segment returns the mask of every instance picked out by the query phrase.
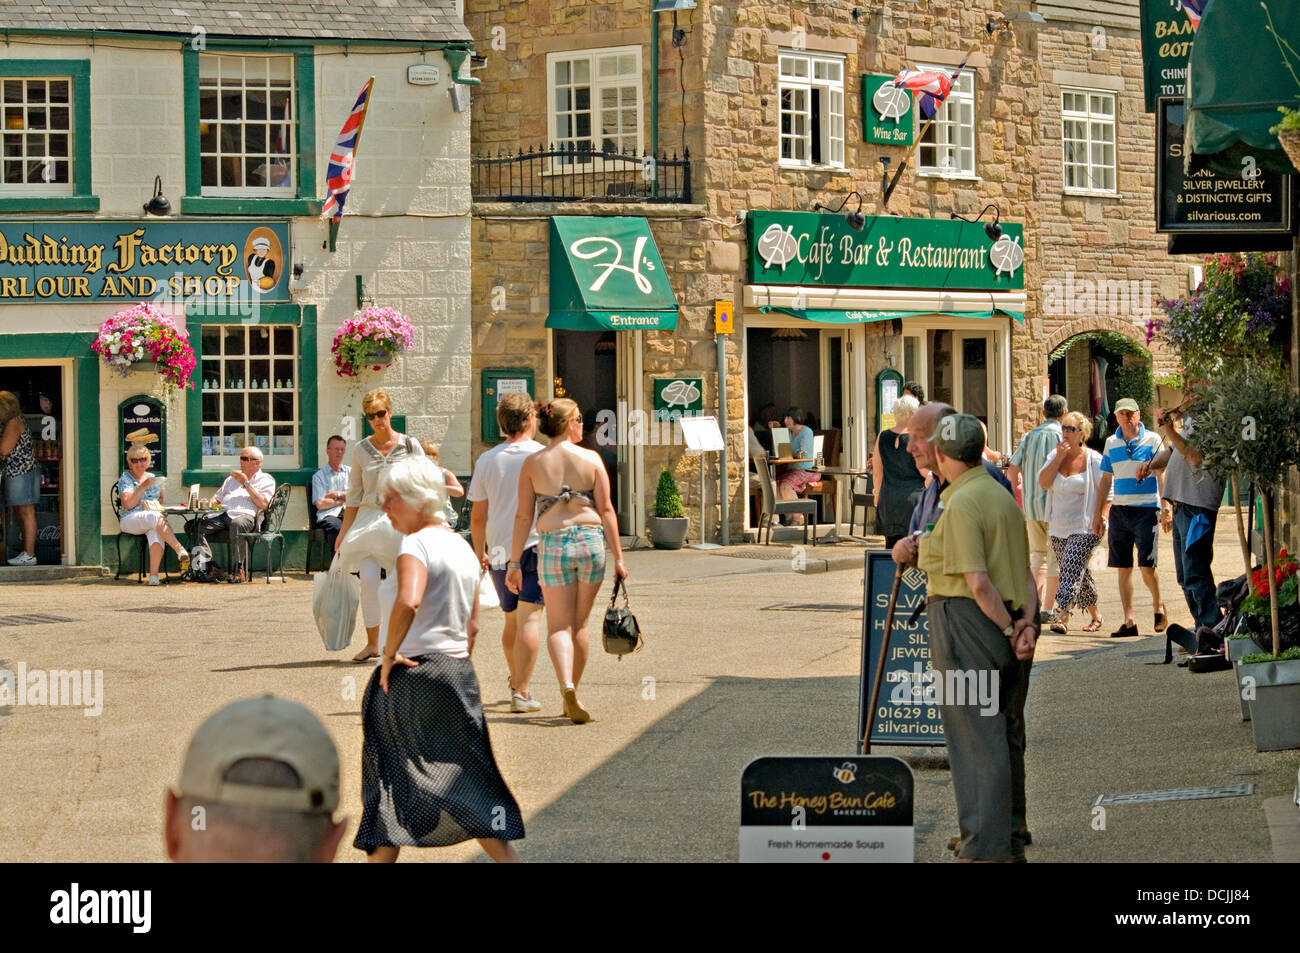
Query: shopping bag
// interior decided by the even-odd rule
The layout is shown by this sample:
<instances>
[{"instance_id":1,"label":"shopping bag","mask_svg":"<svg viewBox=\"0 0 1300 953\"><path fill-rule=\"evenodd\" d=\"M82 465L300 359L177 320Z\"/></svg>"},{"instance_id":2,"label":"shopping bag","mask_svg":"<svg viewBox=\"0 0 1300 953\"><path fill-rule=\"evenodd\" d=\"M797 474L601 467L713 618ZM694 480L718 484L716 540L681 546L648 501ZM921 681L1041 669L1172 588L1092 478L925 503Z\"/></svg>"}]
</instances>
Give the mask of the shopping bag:
<instances>
[{"instance_id":1,"label":"shopping bag","mask_svg":"<svg viewBox=\"0 0 1300 953\"><path fill-rule=\"evenodd\" d=\"M478 592L478 604L481 609L500 607L500 601L494 583L488 571L483 571L480 576Z\"/></svg>"},{"instance_id":2,"label":"shopping bag","mask_svg":"<svg viewBox=\"0 0 1300 953\"><path fill-rule=\"evenodd\" d=\"M360 597L360 581L342 568L336 553L328 572L315 574L313 578L313 595L312 608L317 627L327 651L339 651L347 647L352 639Z\"/></svg>"}]
</instances>

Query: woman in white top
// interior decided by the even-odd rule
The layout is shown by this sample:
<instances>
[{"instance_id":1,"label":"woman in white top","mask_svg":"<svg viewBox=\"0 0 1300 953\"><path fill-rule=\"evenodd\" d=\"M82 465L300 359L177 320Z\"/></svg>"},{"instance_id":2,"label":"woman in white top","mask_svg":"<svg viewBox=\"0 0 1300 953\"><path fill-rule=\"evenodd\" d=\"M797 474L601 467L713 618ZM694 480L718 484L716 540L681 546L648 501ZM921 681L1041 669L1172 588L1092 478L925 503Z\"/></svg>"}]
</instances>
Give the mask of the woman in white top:
<instances>
[{"instance_id":1,"label":"woman in white top","mask_svg":"<svg viewBox=\"0 0 1300 953\"><path fill-rule=\"evenodd\" d=\"M399 461L385 471L379 486L384 511L395 529L404 535L396 561L396 596L388 624L382 662L371 677L363 702L362 816L354 846L367 852L371 861L394 862L402 846L446 846L474 838L498 862L519 860L510 842L524 836L522 816L495 762L481 705L479 686L470 659L479 627L477 597L480 566L469 544L448 528L444 512L446 489L440 469L427 458Z\"/></svg>"},{"instance_id":2,"label":"woman in white top","mask_svg":"<svg viewBox=\"0 0 1300 953\"><path fill-rule=\"evenodd\" d=\"M359 662L379 657L378 644L381 617L379 597L380 569L392 572L402 538L380 508L379 481L389 467L401 460L425 455L418 442L391 429L392 407L388 394L381 390L373 390L363 395L362 408L374 431L373 435L355 444L344 514L335 544L344 571L358 573L361 581L361 610L367 637L366 647L352 659Z\"/></svg>"},{"instance_id":3,"label":"woman in white top","mask_svg":"<svg viewBox=\"0 0 1300 953\"><path fill-rule=\"evenodd\" d=\"M1083 445L1092 432L1092 423L1079 412L1069 412L1061 418L1063 437L1056 449L1049 454L1037 476L1040 487L1048 491L1047 517L1049 537L1060 567L1060 581L1056 596L1057 616L1050 629L1059 634L1067 634L1071 606L1079 605L1088 609L1092 620L1082 630L1093 633L1101 628L1102 620L1097 604L1097 592L1088 565L1089 557L1101 538L1091 532L1091 522L1101 481L1101 455Z\"/></svg>"}]
</instances>

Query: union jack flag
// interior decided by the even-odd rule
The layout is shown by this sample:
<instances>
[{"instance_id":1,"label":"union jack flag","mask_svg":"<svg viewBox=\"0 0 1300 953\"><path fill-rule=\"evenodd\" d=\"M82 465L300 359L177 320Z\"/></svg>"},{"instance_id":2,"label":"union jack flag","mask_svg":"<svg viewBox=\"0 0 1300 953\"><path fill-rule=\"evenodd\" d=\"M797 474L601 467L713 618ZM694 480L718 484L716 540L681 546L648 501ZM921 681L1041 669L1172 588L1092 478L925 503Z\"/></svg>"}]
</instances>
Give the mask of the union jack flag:
<instances>
[{"instance_id":1,"label":"union jack flag","mask_svg":"<svg viewBox=\"0 0 1300 953\"><path fill-rule=\"evenodd\" d=\"M1193 29L1199 28L1199 24L1201 19L1206 0L1175 0L1176 5L1183 10L1192 25Z\"/></svg>"},{"instance_id":2,"label":"union jack flag","mask_svg":"<svg viewBox=\"0 0 1300 953\"><path fill-rule=\"evenodd\" d=\"M936 71L901 70L894 82L895 87L911 90L916 96L920 113L925 120L932 120L938 109L946 100L966 63L969 54L961 62L950 77Z\"/></svg>"},{"instance_id":3,"label":"union jack flag","mask_svg":"<svg viewBox=\"0 0 1300 953\"><path fill-rule=\"evenodd\" d=\"M350 187L354 165L354 157L369 103L374 80L372 76L366 83L343 126L329 159L326 174L328 193L322 211L322 216L330 218L337 223L342 217L343 209Z\"/></svg>"}]
</instances>

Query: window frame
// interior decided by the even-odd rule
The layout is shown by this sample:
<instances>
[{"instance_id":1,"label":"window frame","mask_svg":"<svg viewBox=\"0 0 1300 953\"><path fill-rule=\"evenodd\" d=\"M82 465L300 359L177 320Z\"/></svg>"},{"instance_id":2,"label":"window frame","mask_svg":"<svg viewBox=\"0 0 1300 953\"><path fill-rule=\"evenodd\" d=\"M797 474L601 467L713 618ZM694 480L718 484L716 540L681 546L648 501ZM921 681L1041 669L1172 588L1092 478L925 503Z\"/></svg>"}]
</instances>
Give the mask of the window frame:
<instances>
[{"instance_id":1,"label":"window frame","mask_svg":"<svg viewBox=\"0 0 1300 953\"><path fill-rule=\"evenodd\" d=\"M298 328L297 437L297 467L265 467L278 481L296 485L307 485L319 466L315 465L319 452L317 446L319 423L315 410L318 387L317 332L317 310L315 305L278 304L262 307L255 320L232 320L232 316L219 308L209 311L198 309L186 312L186 329L192 341L199 341L198 360L190 378L193 388L186 400L186 457L188 465L183 472L182 479L185 484L198 483L204 486L219 486L233 468L204 465L214 459L202 455L203 417L202 359L201 348L203 327L209 325L291 325Z\"/></svg>"},{"instance_id":2,"label":"window frame","mask_svg":"<svg viewBox=\"0 0 1300 953\"><path fill-rule=\"evenodd\" d=\"M258 197L237 195L203 196L200 133L200 57L204 55L267 55L267 49L250 46L245 42L229 45L208 40L208 49L200 51L187 47L183 49L184 98L185 194L181 201L182 209L186 214L275 215L305 216L319 214L324 203L317 193L316 158L315 77L314 48L307 46L277 47L272 55L288 55L293 57L292 73L295 96L293 130L297 156L293 197Z\"/></svg>"},{"instance_id":3,"label":"window frame","mask_svg":"<svg viewBox=\"0 0 1300 953\"><path fill-rule=\"evenodd\" d=\"M592 119L592 130L589 137L592 142L591 152L601 152L605 136L600 123L600 92L605 84L620 89L627 83L600 84L596 60L599 56L628 54L635 57L636 99L636 145L633 154L640 157L645 151L645 96L644 66L641 47L633 45L550 52L546 56L546 97L548 148L559 149L558 120L555 96L555 63L565 61L572 62L586 57L590 61L589 82L591 93L589 109ZM576 171L590 170L596 165L593 161L562 164L553 159L547 163L546 174L565 174ZM571 139L581 138L575 135L566 138Z\"/></svg>"},{"instance_id":4,"label":"window frame","mask_svg":"<svg viewBox=\"0 0 1300 953\"><path fill-rule=\"evenodd\" d=\"M101 200L92 192L90 88L90 59L42 59L38 60L0 59L0 79L44 79L69 77L71 82L72 130L72 146L69 158L73 165L71 172L72 194L0 194L0 212L98 212Z\"/></svg>"},{"instance_id":5,"label":"window frame","mask_svg":"<svg viewBox=\"0 0 1300 953\"><path fill-rule=\"evenodd\" d=\"M962 70L948 97L936 113L934 129L935 143L926 143L922 138L922 132L927 122L916 109L917 175L945 179L978 180L978 128L976 68L968 64ZM953 149L959 161L962 149L959 143L942 143L938 141L938 131L950 106L968 103L970 107L970 149L971 161L969 169L960 168L946 169L942 166L924 165L921 158L922 151L928 146L937 150L941 148ZM939 64L917 64L917 70L939 72L949 76L956 67ZM958 86L968 81L971 85L969 94L959 91ZM953 126L958 132L962 128L960 120L953 120Z\"/></svg>"},{"instance_id":6,"label":"window frame","mask_svg":"<svg viewBox=\"0 0 1300 953\"><path fill-rule=\"evenodd\" d=\"M1118 196L1118 96L1115 91L1063 85L1060 89L1061 125L1062 188L1063 194L1105 197ZM1108 123L1111 131L1111 164L1107 166L1094 166L1092 159L1092 134L1094 122ZM1087 139L1083 140L1085 157L1083 163L1069 163L1066 158L1066 121L1082 122L1085 126ZM1070 168L1083 168L1085 180L1091 182L1097 169L1109 169L1113 184L1111 188L1098 188L1090 185L1082 186L1065 184ZM1081 95L1087 98L1087 109L1083 112L1065 109L1065 98L1067 94ZM1108 97L1111 104L1111 114L1092 113L1092 96Z\"/></svg>"},{"instance_id":7,"label":"window frame","mask_svg":"<svg viewBox=\"0 0 1300 953\"><path fill-rule=\"evenodd\" d=\"M777 164L779 168L797 170L836 170L847 169L848 146L847 127L847 56L825 51L777 48ZM838 140L840 156L838 161L831 159L818 163L812 162L813 130L812 100L814 89L835 91L836 87L828 81L815 79L815 64L818 60L837 63L839 70L839 135L837 140L833 132L833 105L829 100L822 105L826 114L821 131L824 141L821 145L825 155L833 155ZM785 137L782 132L783 94L786 88L807 91L809 127L803 138L809 158L805 160L785 158L782 153L782 144ZM783 76L781 72L781 60L788 57L802 58L807 63L807 74L804 80Z\"/></svg>"}]
</instances>

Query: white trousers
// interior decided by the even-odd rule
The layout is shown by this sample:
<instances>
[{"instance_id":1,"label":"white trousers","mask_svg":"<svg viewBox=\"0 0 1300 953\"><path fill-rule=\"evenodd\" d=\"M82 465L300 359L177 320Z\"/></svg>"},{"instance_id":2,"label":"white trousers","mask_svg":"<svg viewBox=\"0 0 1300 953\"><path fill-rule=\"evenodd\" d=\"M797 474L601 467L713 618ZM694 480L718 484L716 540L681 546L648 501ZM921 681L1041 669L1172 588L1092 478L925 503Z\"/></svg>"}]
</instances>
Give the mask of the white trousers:
<instances>
[{"instance_id":1,"label":"white trousers","mask_svg":"<svg viewBox=\"0 0 1300 953\"><path fill-rule=\"evenodd\" d=\"M379 593L380 581L380 567L377 561L368 557L363 559L358 568L361 585L361 605L363 624L368 628L379 627L381 619L381 614Z\"/></svg>"},{"instance_id":2,"label":"white trousers","mask_svg":"<svg viewBox=\"0 0 1300 953\"><path fill-rule=\"evenodd\" d=\"M123 514L120 518L119 523L121 531L133 535L145 535L150 547L162 542L156 528L159 521L165 518L164 514L158 511L148 510L141 510L136 512Z\"/></svg>"}]
</instances>

